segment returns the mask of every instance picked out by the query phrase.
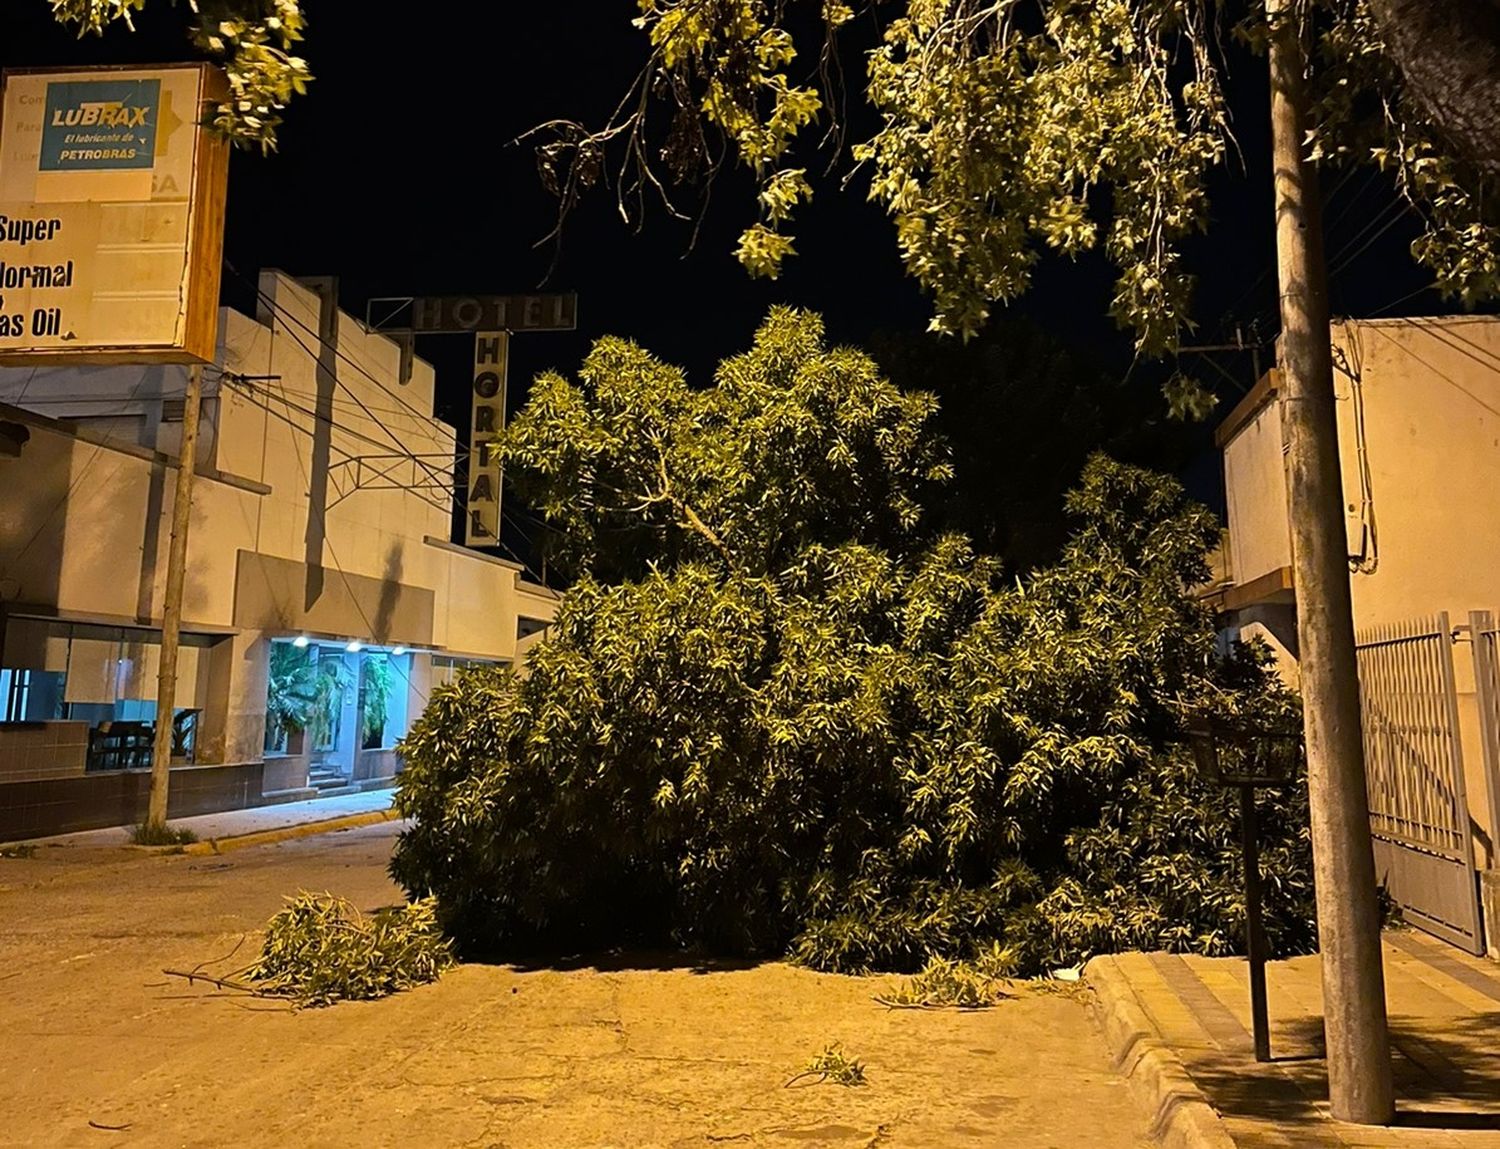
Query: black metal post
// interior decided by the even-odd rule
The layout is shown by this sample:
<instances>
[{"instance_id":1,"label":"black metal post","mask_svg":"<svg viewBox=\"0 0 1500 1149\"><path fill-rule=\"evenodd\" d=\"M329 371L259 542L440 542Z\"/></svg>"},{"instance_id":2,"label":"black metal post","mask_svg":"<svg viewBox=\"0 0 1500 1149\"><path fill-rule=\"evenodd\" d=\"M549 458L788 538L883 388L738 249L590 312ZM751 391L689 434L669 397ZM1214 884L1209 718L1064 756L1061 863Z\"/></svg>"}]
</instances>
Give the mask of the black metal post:
<instances>
[{"instance_id":1,"label":"black metal post","mask_svg":"<svg viewBox=\"0 0 1500 1149\"><path fill-rule=\"evenodd\" d=\"M1266 951L1261 912L1257 814L1253 786L1240 785L1241 823L1246 911L1246 937L1255 1059L1258 1063L1271 1061L1265 967Z\"/></svg>"}]
</instances>

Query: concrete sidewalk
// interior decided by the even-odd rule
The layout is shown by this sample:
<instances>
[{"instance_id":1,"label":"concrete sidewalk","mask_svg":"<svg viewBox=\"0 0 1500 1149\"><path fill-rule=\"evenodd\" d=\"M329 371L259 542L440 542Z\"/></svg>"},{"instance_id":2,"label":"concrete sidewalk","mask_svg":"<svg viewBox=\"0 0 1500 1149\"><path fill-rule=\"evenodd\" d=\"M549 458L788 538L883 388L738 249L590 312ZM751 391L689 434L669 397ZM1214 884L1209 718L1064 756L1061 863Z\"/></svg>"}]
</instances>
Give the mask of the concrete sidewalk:
<instances>
[{"instance_id":1,"label":"concrete sidewalk","mask_svg":"<svg viewBox=\"0 0 1500 1149\"><path fill-rule=\"evenodd\" d=\"M1087 968L1117 1065L1155 1117L1157 1134L1165 1145L1196 1149L1286 1149L1290 1147L1410 1147L1414 1149L1500 1149L1500 966L1463 953L1412 930L1385 934L1385 970L1398 1110L1396 1125L1376 1128L1341 1124L1328 1115L1319 961L1316 955L1268 965L1273 1063L1261 1065L1253 1060L1246 965L1241 959L1209 959L1161 954L1126 954L1096 959Z\"/></svg>"},{"instance_id":2,"label":"concrete sidewalk","mask_svg":"<svg viewBox=\"0 0 1500 1149\"><path fill-rule=\"evenodd\" d=\"M218 852L235 844L254 845L394 819L392 804L394 788L175 819L170 822L171 827L191 830L199 840L187 852ZM97 849L130 846L130 827L115 827L29 840L9 846L25 845Z\"/></svg>"}]
</instances>

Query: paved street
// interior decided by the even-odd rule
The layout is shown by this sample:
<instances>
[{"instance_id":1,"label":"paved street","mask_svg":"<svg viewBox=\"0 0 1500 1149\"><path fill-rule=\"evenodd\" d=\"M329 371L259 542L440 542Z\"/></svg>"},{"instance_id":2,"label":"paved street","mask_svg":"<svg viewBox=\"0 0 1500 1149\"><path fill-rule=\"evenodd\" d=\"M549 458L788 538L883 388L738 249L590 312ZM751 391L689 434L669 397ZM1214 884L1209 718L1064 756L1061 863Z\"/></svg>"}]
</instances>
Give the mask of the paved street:
<instances>
[{"instance_id":1,"label":"paved street","mask_svg":"<svg viewBox=\"0 0 1500 1149\"><path fill-rule=\"evenodd\" d=\"M380 825L212 857L152 856L99 847L41 848L32 858L0 858L0 1021L9 1063L0 1085L0 1144L8 1146L466 1146L517 1149L749 1146L866 1146L1144 1149L1144 1124L1121 1080L1112 1073L1091 1016L1077 994L1032 990L983 1013L888 1011L870 1001L884 981L820 975L779 964L709 973L641 961L575 969L462 966L437 984L386 1000L291 1013L271 1003L215 995L163 977L160 971L224 954L250 932L234 965L254 952L256 928L297 888L328 889L371 909L400 896L383 871L397 828ZM833 1040L866 1064L868 1086L783 1088L788 1078Z\"/></svg>"}]
</instances>

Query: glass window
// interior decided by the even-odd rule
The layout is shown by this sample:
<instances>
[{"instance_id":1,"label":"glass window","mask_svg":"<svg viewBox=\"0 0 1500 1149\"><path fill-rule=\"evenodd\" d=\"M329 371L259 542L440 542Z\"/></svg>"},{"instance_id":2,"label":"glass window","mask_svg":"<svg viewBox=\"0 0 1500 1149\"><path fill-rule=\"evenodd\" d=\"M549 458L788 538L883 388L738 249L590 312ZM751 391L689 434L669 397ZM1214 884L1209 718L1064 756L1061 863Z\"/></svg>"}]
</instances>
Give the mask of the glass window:
<instances>
[{"instance_id":1,"label":"glass window","mask_svg":"<svg viewBox=\"0 0 1500 1149\"><path fill-rule=\"evenodd\" d=\"M156 697L160 649L159 632L136 627L112 627L50 620L8 619L0 659L0 722L67 722L87 724L87 770L149 768L156 721ZM179 654L176 703L172 716L172 759L175 764L192 764L196 755L197 718L205 690L208 662L203 653L217 638L184 634Z\"/></svg>"}]
</instances>

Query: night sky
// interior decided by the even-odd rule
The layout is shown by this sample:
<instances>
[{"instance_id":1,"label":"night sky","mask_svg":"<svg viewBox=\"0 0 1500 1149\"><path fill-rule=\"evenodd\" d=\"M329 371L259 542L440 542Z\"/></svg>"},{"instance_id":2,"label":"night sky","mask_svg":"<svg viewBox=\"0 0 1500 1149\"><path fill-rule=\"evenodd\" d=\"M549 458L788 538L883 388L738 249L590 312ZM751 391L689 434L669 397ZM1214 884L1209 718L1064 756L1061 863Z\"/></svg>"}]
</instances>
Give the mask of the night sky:
<instances>
[{"instance_id":1,"label":"night sky","mask_svg":"<svg viewBox=\"0 0 1500 1149\"><path fill-rule=\"evenodd\" d=\"M514 406L537 370L573 369L594 337L623 333L703 379L718 359L743 347L767 306L784 301L820 310L836 340L862 343L878 332L920 331L929 313L921 292L901 271L892 230L879 208L865 202L862 178L840 192L847 156L799 216L797 255L777 282L751 280L731 256L736 236L752 217L751 185L741 172L722 178L695 250L688 251L689 227L655 211L639 234L620 221L608 191L586 201L570 220L556 267L544 282L555 252L536 245L552 226L556 206L537 179L532 149L509 141L544 119L567 118L599 124L640 67L645 40L629 25L635 5L563 0L533 5L478 3L440 6L443 17L390 22L376 5L308 0L310 33L302 48L316 77L309 95L294 102L272 157L235 153L231 173L226 259L244 275L275 266L295 275L337 275L343 307L360 316L370 296L573 290L580 296L577 333L522 335L512 343L511 393ZM1200 275L1197 342L1221 342L1241 323L1274 336L1273 234L1264 62L1247 55L1232 58L1235 126L1245 166L1216 178L1213 228L1189 248L1190 263ZM1388 183L1361 170L1345 181L1330 175L1327 215L1334 310L1340 315L1420 314L1449 309L1431 292L1405 252L1417 225L1394 215ZM45 0L10 0L0 17L0 67L160 62L188 59L184 7L153 0L134 34L119 27L102 40L78 40L54 24ZM1114 372L1131 371L1130 342L1105 318L1111 273L1101 258L1043 261L1030 295L1013 309ZM417 350L439 367L439 415L465 430L470 341L456 336L428 338ZM1224 395L1223 412L1252 380L1248 356L1229 354L1183 361ZM1217 461L1207 448L1185 470L1194 493L1216 504ZM226 273L225 300L249 311L249 292ZM853 91L851 139L869 130ZM1161 368L1135 369L1145 387ZM849 74L857 87L861 66L855 58ZM812 169L828 161L799 156Z\"/></svg>"}]
</instances>

